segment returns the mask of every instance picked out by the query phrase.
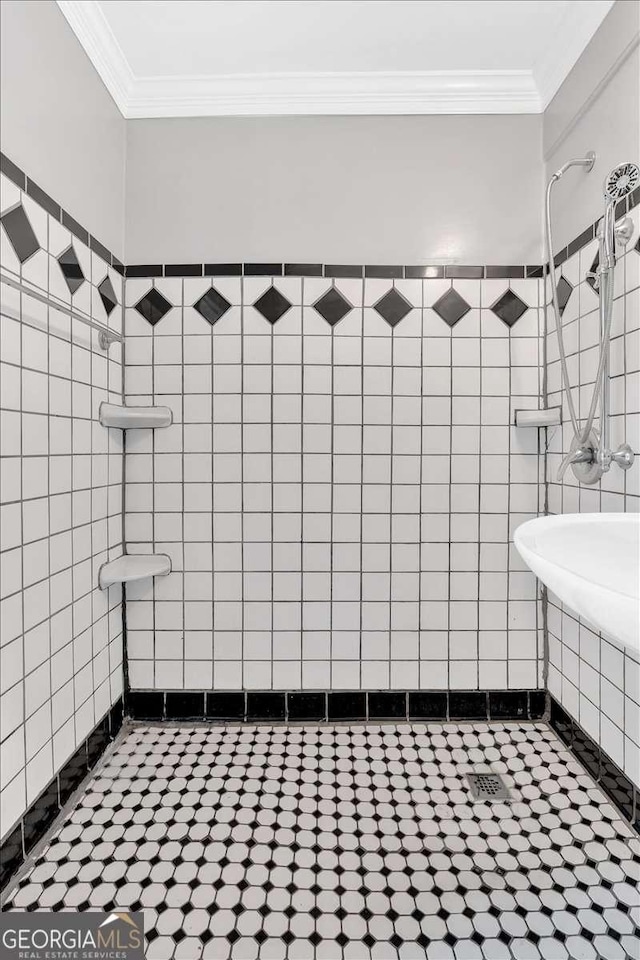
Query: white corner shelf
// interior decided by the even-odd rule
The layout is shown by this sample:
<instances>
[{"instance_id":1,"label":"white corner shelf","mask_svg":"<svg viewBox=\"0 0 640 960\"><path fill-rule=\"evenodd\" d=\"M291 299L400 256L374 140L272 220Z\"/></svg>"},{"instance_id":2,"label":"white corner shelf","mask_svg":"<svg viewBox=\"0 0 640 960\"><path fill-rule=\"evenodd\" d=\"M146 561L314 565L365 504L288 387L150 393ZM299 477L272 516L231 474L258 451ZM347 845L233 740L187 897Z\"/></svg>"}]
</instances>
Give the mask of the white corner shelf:
<instances>
[{"instance_id":1,"label":"white corner shelf","mask_svg":"<svg viewBox=\"0 0 640 960\"><path fill-rule=\"evenodd\" d=\"M154 554L150 555L124 555L113 561L104 564L100 567L98 576L99 588L105 590L114 584L132 582L151 577L168 575L171 571L171 560L169 556L164 554Z\"/></svg>"},{"instance_id":2,"label":"white corner shelf","mask_svg":"<svg viewBox=\"0 0 640 960\"><path fill-rule=\"evenodd\" d=\"M143 428L161 428L170 426L173 421L173 413L169 407L161 406L124 406L102 402L99 408L99 421L102 426L122 429Z\"/></svg>"},{"instance_id":3,"label":"white corner shelf","mask_svg":"<svg viewBox=\"0 0 640 960\"><path fill-rule=\"evenodd\" d=\"M546 409L536 409L532 410L524 409L519 409L515 410L515 425L518 427L536 427L536 428L560 425L561 421L561 408L557 406Z\"/></svg>"}]
</instances>

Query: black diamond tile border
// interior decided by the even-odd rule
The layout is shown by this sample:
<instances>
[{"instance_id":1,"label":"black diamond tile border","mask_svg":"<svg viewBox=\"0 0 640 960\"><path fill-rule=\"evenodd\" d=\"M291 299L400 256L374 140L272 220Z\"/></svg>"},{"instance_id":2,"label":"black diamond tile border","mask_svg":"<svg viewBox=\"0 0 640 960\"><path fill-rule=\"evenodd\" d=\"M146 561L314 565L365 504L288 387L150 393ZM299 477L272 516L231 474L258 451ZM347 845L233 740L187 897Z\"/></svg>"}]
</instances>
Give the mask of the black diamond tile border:
<instances>
[{"instance_id":1,"label":"black diamond tile border","mask_svg":"<svg viewBox=\"0 0 640 960\"><path fill-rule=\"evenodd\" d=\"M272 285L265 292L253 305L258 312L270 323L274 324L291 308L292 304Z\"/></svg>"},{"instance_id":2,"label":"black diamond tile border","mask_svg":"<svg viewBox=\"0 0 640 960\"><path fill-rule=\"evenodd\" d=\"M75 294L80 288L85 281L85 277L72 244L67 249L60 254L57 260L71 295Z\"/></svg>"},{"instance_id":3,"label":"black diamond tile border","mask_svg":"<svg viewBox=\"0 0 640 960\"><path fill-rule=\"evenodd\" d=\"M561 276L557 284L557 296L560 313L562 316L573 291L573 285L563 276Z\"/></svg>"},{"instance_id":4,"label":"black diamond tile border","mask_svg":"<svg viewBox=\"0 0 640 960\"><path fill-rule=\"evenodd\" d=\"M194 276L260 276L343 277L360 278L364 277L460 279L543 277L545 270L544 265L405 265L356 265L308 263L274 263L136 264L125 266L103 245L5 155L0 152L0 169L14 184L27 193L78 239L86 244L123 276L140 278ZM597 221L584 230L553 258L558 267L570 256L584 247L595 235ZM640 202L640 188L636 188L632 193L617 204L615 213L617 218L634 209ZM640 240L634 247L640 253Z\"/></svg>"},{"instance_id":5,"label":"black diamond tile border","mask_svg":"<svg viewBox=\"0 0 640 960\"><path fill-rule=\"evenodd\" d=\"M193 304L193 308L211 325L215 324L232 306L221 293L212 286Z\"/></svg>"},{"instance_id":6,"label":"black diamond tile border","mask_svg":"<svg viewBox=\"0 0 640 960\"><path fill-rule=\"evenodd\" d=\"M98 292L107 316L110 316L118 303L116 294L110 279L107 275L98 286Z\"/></svg>"},{"instance_id":7,"label":"black diamond tile border","mask_svg":"<svg viewBox=\"0 0 640 960\"><path fill-rule=\"evenodd\" d=\"M0 170L8 179L25 192L51 216L65 227L78 239L98 254L122 276L125 272L125 268L119 259L94 237L65 210L3 153L0 153Z\"/></svg>"},{"instance_id":8,"label":"black diamond tile border","mask_svg":"<svg viewBox=\"0 0 640 960\"><path fill-rule=\"evenodd\" d=\"M451 288L442 295L433 305L432 309L452 328L457 323L470 311L471 307L455 289Z\"/></svg>"},{"instance_id":9,"label":"black diamond tile border","mask_svg":"<svg viewBox=\"0 0 640 960\"><path fill-rule=\"evenodd\" d=\"M374 305L375 310L391 327L395 327L413 308L406 298L399 293L396 288L392 288L377 301Z\"/></svg>"},{"instance_id":10,"label":"black diamond tile border","mask_svg":"<svg viewBox=\"0 0 640 960\"><path fill-rule=\"evenodd\" d=\"M316 311L332 326L336 324L353 309L344 296L333 286L321 297L316 302L313 306Z\"/></svg>"},{"instance_id":11,"label":"black diamond tile border","mask_svg":"<svg viewBox=\"0 0 640 960\"><path fill-rule=\"evenodd\" d=\"M163 296L157 288L153 287L138 301L135 307L139 314L153 326L161 320L172 307L171 303Z\"/></svg>"},{"instance_id":12,"label":"black diamond tile border","mask_svg":"<svg viewBox=\"0 0 640 960\"><path fill-rule=\"evenodd\" d=\"M10 242L20 263L24 263L28 260L39 250L40 246L23 206L19 204L6 212L0 219Z\"/></svg>"},{"instance_id":13,"label":"black diamond tile border","mask_svg":"<svg viewBox=\"0 0 640 960\"><path fill-rule=\"evenodd\" d=\"M528 307L521 298L509 288L491 307L492 312L502 320L508 327L512 327L523 315L527 311Z\"/></svg>"}]
</instances>

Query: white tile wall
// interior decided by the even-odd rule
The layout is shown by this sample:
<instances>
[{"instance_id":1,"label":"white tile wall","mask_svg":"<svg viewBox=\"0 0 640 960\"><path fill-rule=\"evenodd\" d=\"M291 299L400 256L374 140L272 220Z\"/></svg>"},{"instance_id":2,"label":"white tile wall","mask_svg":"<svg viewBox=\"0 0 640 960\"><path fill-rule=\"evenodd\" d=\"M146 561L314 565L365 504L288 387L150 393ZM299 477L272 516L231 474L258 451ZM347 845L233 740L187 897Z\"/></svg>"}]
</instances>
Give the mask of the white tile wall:
<instances>
[{"instance_id":1,"label":"white tile wall","mask_svg":"<svg viewBox=\"0 0 640 960\"><path fill-rule=\"evenodd\" d=\"M122 374L120 346L113 345L107 359L90 328L2 284L0 363L0 451L1 455L0 604L1 626L0 659L0 762L1 836L5 835L122 693L122 605L118 590L105 595L96 589L98 565L122 552L122 438L117 431L106 431L97 424L97 409L102 400L121 402ZM56 257L72 243L87 280L72 299L75 310L108 322L96 288L108 272L121 302L122 278L3 176L0 197L2 212L21 202L42 248L21 266L4 230L0 227L2 271L70 305L71 299ZM110 316L109 324L119 330L122 320L120 306Z\"/></svg>"},{"instance_id":2,"label":"white tile wall","mask_svg":"<svg viewBox=\"0 0 640 960\"><path fill-rule=\"evenodd\" d=\"M613 638L594 632L551 595L548 610L549 634L549 690L635 784L640 786L640 664L636 655L620 647ZM611 349L611 390L612 442L615 447L626 438L638 456L640 449L640 253L636 249L640 211L638 206L630 213L635 225L634 234L617 266ZM563 456L568 450L573 435L565 401L562 427L550 434L547 473L550 512L637 511L640 507L640 458L626 473L614 466L599 484L589 487L578 485L569 469L562 484L557 482L557 471ZM581 416L586 417L591 398L599 338L598 298L584 279L598 250L595 240L563 264L561 272L575 286L563 317L569 367ZM551 406L561 403L558 351L553 312L548 311L549 329L547 340L548 374L548 398Z\"/></svg>"},{"instance_id":3,"label":"white tile wall","mask_svg":"<svg viewBox=\"0 0 640 960\"><path fill-rule=\"evenodd\" d=\"M127 589L129 677L132 688L196 689L397 688L531 688L541 684L536 584L510 543L517 524L537 513L542 465L536 431L511 428L514 408L538 406L540 372L539 281L510 281L530 308L511 330L487 308L510 286L508 280L459 280L453 285L473 308L452 330L431 308L452 281L394 281L413 309L393 330L371 306L395 283L387 280L338 280L335 284L353 308L333 329L312 306L333 282L325 279L275 278L274 284L293 306L273 327L252 306L273 281L269 278L175 279L126 282L126 394L128 403L171 405L175 424L167 430L128 433L126 456L126 540L130 552L163 551L173 556L173 574ZM153 329L133 307L154 283L174 307ZM233 306L212 328L192 306L212 284Z\"/></svg>"}]
</instances>

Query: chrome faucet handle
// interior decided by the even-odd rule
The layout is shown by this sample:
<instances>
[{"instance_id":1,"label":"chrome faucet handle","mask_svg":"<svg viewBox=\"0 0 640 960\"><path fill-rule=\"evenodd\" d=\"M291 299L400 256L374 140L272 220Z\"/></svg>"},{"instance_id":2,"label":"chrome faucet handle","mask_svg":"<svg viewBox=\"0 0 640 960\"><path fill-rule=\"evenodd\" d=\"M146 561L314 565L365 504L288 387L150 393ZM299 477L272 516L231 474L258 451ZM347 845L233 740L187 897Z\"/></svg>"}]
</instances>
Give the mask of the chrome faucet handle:
<instances>
[{"instance_id":1,"label":"chrome faucet handle","mask_svg":"<svg viewBox=\"0 0 640 960\"><path fill-rule=\"evenodd\" d=\"M567 454L563 460L558 471L557 479L561 480L570 465L578 463L589 463L593 462L595 452L593 448L586 443L582 443Z\"/></svg>"},{"instance_id":2,"label":"chrome faucet handle","mask_svg":"<svg viewBox=\"0 0 640 960\"><path fill-rule=\"evenodd\" d=\"M632 449L628 443L623 443L616 451L611 454L611 460L617 463L621 469L626 470L631 467L635 459L635 455Z\"/></svg>"}]
</instances>

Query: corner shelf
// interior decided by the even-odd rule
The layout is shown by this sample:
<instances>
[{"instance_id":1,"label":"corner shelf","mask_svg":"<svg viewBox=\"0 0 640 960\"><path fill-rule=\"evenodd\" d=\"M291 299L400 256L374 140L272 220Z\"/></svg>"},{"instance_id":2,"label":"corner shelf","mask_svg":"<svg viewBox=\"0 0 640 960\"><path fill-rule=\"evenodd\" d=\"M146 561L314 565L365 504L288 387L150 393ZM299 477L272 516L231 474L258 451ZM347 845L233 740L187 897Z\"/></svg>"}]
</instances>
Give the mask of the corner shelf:
<instances>
[{"instance_id":1,"label":"corner shelf","mask_svg":"<svg viewBox=\"0 0 640 960\"><path fill-rule=\"evenodd\" d=\"M546 427L560 425L561 421L561 408L558 406L552 408L542 409L519 409L515 410L515 423L516 427Z\"/></svg>"},{"instance_id":2,"label":"corner shelf","mask_svg":"<svg viewBox=\"0 0 640 960\"><path fill-rule=\"evenodd\" d=\"M159 428L171 426L173 420L173 413L169 407L161 406L124 406L102 402L99 408L99 421L102 426L122 429Z\"/></svg>"},{"instance_id":3,"label":"corner shelf","mask_svg":"<svg viewBox=\"0 0 640 960\"><path fill-rule=\"evenodd\" d=\"M167 576L171 571L171 560L169 556L164 554L154 554L150 555L125 555L104 564L100 567L98 575L98 585L102 591L115 584L131 582L155 576Z\"/></svg>"}]
</instances>

